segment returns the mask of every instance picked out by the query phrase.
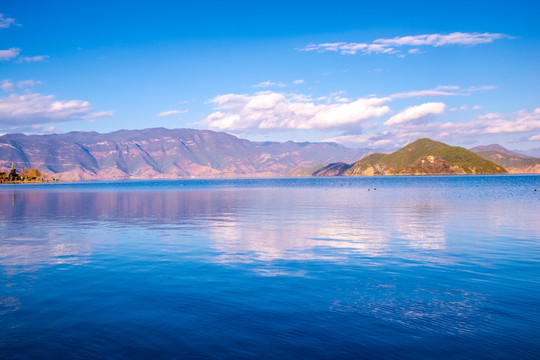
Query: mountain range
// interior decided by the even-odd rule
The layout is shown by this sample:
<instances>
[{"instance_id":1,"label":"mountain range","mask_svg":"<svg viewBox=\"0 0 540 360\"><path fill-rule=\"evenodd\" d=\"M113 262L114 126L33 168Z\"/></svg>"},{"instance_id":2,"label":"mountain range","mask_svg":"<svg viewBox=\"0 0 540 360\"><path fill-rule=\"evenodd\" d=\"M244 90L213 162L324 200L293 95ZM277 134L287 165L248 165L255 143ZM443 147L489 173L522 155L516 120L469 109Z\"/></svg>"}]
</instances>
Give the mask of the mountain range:
<instances>
[{"instance_id":1,"label":"mountain range","mask_svg":"<svg viewBox=\"0 0 540 360\"><path fill-rule=\"evenodd\" d=\"M17 168L36 168L49 175L64 181L75 180L97 180L191 178L302 176L309 175L316 169L333 162L354 162L374 151L347 148L335 143L254 142L236 137L227 133L204 130L151 128L143 130L124 130L103 134L92 132L72 132L63 134L41 135L7 134L0 137L0 166L5 171L14 163Z\"/></svg>"},{"instance_id":2,"label":"mountain range","mask_svg":"<svg viewBox=\"0 0 540 360\"><path fill-rule=\"evenodd\" d=\"M13 162L17 168L36 168L48 175L64 181L79 180L163 179L192 178L275 177L286 176L332 176L438 174L482 174L515 173L540 173L540 159L517 153L495 144L467 149L451 146L428 139L420 139L391 154L376 153L369 149L351 149L334 143L286 142L254 142L225 133L206 130L153 128L141 130L124 130L103 134L95 132L72 132L63 134L41 135L7 134L0 137L0 170L6 172Z\"/></svg>"}]
</instances>

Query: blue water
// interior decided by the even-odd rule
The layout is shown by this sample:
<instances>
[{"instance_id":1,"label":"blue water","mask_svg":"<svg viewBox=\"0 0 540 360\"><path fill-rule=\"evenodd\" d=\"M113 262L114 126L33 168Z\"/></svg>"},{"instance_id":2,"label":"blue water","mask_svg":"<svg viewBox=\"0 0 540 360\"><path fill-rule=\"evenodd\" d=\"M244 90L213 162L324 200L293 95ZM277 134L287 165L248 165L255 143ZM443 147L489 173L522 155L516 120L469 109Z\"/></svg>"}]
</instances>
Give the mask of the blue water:
<instances>
[{"instance_id":1,"label":"blue water","mask_svg":"<svg viewBox=\"0 0 540 360\"><path fill-rule=\"evenodd\" d=\"M0 186L0 359L176 359L437 359L540 359L540 176L454 176L450 177L397 177L237 180L207 180L17 185Z\"/></svg>"}]
</instances>

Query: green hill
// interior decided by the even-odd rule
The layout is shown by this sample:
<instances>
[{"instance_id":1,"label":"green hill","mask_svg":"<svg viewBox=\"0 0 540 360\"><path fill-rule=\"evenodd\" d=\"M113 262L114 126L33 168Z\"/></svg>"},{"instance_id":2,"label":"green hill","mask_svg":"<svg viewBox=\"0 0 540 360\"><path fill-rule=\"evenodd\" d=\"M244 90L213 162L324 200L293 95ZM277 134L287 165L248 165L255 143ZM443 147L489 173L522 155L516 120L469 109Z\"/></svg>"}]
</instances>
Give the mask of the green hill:
<instances>
[{"instance_id":1,"label":"green hill","mask_svg":"<svg viewBox=\"0 0 540 360\"><path fill-rule=\"evenodd\" d=\"M424 138L418 140L391 154L374 154L362 159L354 164L343 174L347 176L370 175L397 175L450 174L502 174L507 172L504 168L466 149L459 147L450 146L443 143Z\"/></svg>"}]
</instances>

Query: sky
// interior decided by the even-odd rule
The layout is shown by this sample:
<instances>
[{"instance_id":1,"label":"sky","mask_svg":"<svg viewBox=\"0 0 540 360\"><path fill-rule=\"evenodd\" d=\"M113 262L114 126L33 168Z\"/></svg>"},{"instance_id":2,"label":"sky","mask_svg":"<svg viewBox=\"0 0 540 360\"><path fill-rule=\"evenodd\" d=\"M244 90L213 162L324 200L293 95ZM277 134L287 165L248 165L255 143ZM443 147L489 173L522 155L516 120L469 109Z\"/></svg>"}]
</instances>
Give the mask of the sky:
<instances>
[{"instance_id":1,"label":"sky","mask_svg":"<svg viewBox=\"0 0 540 360\"><path fill-rule=\"evenodd\" d=\"M0 1L0 133L48 134L75 131L95 131L103 133L124 129L164 128L190 128L222 131L255 141L333 141L349 147L395 149L424 136L453 145L468 147L497 143L514 150L526 150L540 147L540 2L536 1L317 1L195 1L46 1Z\"/></svg>"}]
</instances>

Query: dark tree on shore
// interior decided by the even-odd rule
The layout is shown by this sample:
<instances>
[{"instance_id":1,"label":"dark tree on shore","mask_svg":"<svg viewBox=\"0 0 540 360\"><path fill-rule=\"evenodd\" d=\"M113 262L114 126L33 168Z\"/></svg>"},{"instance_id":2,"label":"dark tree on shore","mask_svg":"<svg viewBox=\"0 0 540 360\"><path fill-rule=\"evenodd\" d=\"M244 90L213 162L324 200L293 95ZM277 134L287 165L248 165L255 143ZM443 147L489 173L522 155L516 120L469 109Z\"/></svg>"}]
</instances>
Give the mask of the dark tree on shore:
<instances>
[{"instance_id":1,"label":"dark tree on shore","mask_svg":"<svg viewBox=\"0 0 540 360\"><path fill-rule=\"evenodd\" d=\"M8 181L19 181L21 180L20 176L16 171L16 169L13 162L11 168L9 175L8 176Z\"/></svg>"}]
</instances>

